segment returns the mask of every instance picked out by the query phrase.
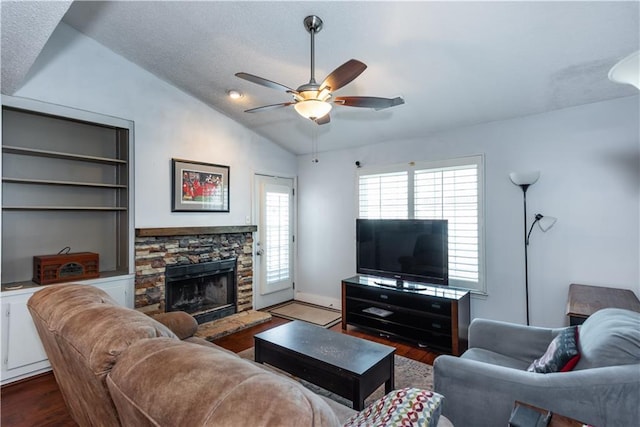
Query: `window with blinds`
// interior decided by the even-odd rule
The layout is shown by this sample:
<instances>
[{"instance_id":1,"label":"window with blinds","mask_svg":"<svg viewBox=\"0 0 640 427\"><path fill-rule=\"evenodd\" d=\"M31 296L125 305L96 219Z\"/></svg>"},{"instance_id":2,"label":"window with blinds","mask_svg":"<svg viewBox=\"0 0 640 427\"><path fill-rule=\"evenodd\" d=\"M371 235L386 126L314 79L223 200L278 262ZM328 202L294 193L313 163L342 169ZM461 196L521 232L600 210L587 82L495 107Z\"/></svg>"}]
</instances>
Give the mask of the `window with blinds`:
<instances>
[{"instance_id":1,"label":"window with blinds","mask_svg":"<svg viewBox=\"0 0 640 427\"><path fill-rule=\"evenodd\" d=\"M472 289L485 292L482 270L482 174L483 156L476 156L439 162L404 165L382 171L362 170L358 177L359 218L384 219L406 218L425 219L448 219L449 281L450 285Z\"/></svg>"},{"instance_id":2,"label":"window with blinds","mask_svg":"<svg viewBox=\"0 0 640 427\"><path fill-rule=\"evenodd\" d=\"M265 225L266 229L265 233L266 257L266 278L267 284L289 279L290 264L289 221L289 194L280 192L266 192L265 201Z\"/></svg>"},{"instance_id":3,"label":"window with blinds","mask_svg":"<svg viewBox=\"0 0 640 427\"><path fill-rule=\"evenodd\" d=\"M408 190L407 186L408 180L408 174L405 170L401 172L388 173L360 176L359 183L359 217L373 219L399 219L408 218Z\"/></svg>"}]
</instances>

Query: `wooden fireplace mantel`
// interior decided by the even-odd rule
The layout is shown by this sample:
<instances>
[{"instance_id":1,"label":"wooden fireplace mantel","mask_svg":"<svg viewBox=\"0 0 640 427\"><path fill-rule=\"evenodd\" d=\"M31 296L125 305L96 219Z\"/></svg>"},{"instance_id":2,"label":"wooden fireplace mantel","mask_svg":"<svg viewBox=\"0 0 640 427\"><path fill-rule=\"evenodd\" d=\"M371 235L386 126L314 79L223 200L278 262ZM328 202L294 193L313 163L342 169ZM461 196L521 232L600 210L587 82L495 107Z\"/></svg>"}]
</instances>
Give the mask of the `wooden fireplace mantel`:
<instances>
[{"instance_id":1,"label":"wooden fireplace mantel","mask_svg":"<svg viewBox=\"0 0 640 427\"><path fill-rule=\"evenodd\" d=\"M193 227L174 227L152 228L140 228L135 230L136 237L148 237L171 236L201 235L210 234L227 234L238 233L257 232L257 225L242 225L240 226L215 226Z\"/></svg>"}]
</instances>

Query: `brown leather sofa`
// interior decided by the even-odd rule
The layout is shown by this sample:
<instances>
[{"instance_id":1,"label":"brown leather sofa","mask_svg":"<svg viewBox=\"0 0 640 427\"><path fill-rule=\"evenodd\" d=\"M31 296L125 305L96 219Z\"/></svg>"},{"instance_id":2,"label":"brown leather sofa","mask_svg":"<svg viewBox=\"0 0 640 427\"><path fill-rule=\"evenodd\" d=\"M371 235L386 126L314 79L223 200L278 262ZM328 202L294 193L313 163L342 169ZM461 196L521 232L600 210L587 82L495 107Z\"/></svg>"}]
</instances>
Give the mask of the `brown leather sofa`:
<instances>
[{"instance_id":1,"label":"brown leather sofa","mask_svg":"<svg viewBox=\"0 0 640 427\"><path fill-rule=\"evenodd\" d=\"M205 340L193 336L198 325L190 315L180 312L168 313L152 318L142 313L120 306L103 291L92 286L72 284L50 286L35 293L27 303L61 391L73 419L82 426L338 426L356 411L313 393L296 381L275 373ZM439 425L450 425L446 419L441 418Z\"/></svg>"}]
</instances>

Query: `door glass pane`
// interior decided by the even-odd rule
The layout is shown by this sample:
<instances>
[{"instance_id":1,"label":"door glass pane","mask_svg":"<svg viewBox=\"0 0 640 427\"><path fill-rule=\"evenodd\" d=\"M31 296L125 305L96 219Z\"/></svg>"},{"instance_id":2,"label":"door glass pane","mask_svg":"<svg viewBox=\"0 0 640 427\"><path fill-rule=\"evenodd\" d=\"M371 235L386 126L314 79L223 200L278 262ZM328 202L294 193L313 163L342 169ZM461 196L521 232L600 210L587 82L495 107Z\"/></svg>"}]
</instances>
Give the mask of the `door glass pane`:
<instances>
[{"instance_id":1,"label":"door glass pane","mask_svg":"<svg viewBox=\"0 0 640 427\"><path fill-rule=\"evenodd\" d=\"M268 284L277 282L289 279L290 253L290 248L289 235L290 231L289 216L289 194L280 192L271 192L267 191L265 195L265 234L266 274L266 280Z\"/></svg>"}]
</instances>

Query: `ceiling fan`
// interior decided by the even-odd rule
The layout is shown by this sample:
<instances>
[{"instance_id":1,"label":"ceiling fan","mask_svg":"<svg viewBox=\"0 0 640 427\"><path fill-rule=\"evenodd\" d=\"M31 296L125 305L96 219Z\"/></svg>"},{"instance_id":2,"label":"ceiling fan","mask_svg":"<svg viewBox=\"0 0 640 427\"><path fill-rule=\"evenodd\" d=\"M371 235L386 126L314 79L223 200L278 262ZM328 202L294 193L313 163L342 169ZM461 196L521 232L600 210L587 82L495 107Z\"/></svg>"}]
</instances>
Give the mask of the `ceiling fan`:
<instances>
[{"instance_id":1,"label":"ceiling fan","mask_svg":"<svg viewBox=\"0 0 640 427\"><path fill-rule=\"evenodd\" d=\"M322 28L323 21L315 15L305 17L303 22L306 29L311 34L311 73L309 82L294 89L267 79L244 72L234 74L240 78L267 87L284 91L293 95L293 101L263 106L245 110L245 112L251 113L274 109L293 105L297 112L304 117L309 119L320 125L331 122L329 113L333 104L352 107L372 108L378 110L404 104L403 97L387 98L360 96L343 96L333 97L333 93L358 77L367 67L364 63L354 59L347 61L332 72L319 85L315 79L315 62L314 37Z\"/></svg>"}]
</instances>

